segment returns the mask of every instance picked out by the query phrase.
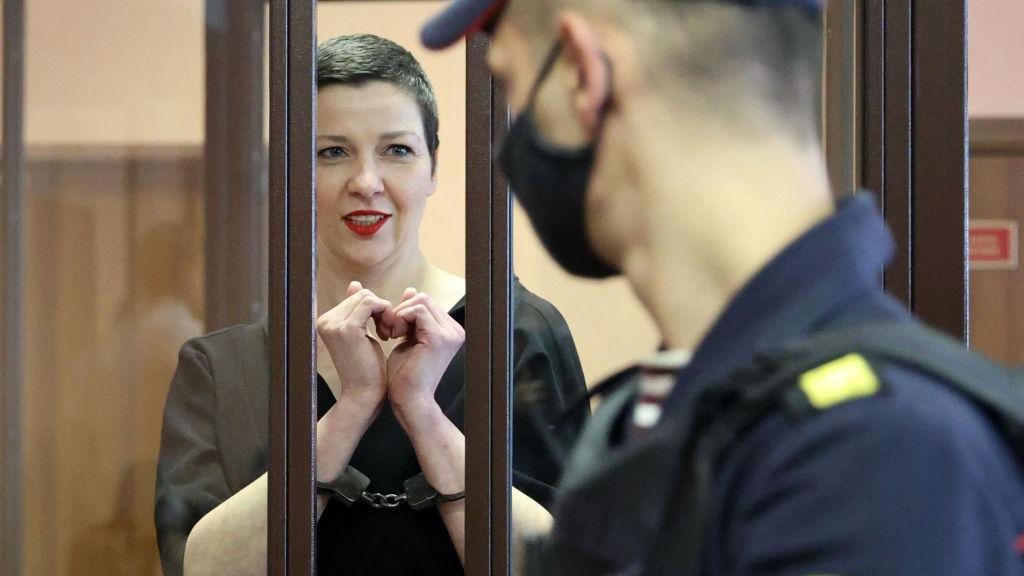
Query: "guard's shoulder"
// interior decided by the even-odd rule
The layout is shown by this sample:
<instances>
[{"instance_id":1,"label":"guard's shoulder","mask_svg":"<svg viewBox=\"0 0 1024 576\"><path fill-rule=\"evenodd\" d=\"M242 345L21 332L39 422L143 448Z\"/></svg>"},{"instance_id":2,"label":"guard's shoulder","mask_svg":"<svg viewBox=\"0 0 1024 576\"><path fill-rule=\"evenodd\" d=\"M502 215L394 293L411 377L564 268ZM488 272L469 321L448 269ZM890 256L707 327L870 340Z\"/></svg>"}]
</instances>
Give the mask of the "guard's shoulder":
<instances>
[{"instance_id":1,"label":"guard's shoulder","mask_svg":"<svg viewBox=\"0 0 1024 576\"><path fill-rule=\"evenodd\" d=\"M882 366L876 370L880 387L877 393L855 397L801 417L781 411L766 418L728 453L715 483L716 535L723 547L716 548L715 559L734 558L746 567L788 559L781 565L795 573L935 574L1016 573L982 570L978 562L985 558L1020 562L1010 548L1024 526L1024 477L1011 448L982 410L937 380L904 368ZM979 543L984 546L966 556L960 552Z\"/></svg>"},{"instance_id":2,"label":"guard's shoulder","mask_svg":"<svg viewBox=\"0 0 1024 576\"><path fill-rule=\"evenodd\" d=\"M858 368L846 368L847 387L823 383L825 404L803 415L779 414L769 418L750 435L751 444L759 446L763 457L754 458L769 467L791 466L799 459L825 476L864 462L887 463L898 467L900 474L892 474L892 482L917 483L921 476L934 477L935 470L950 470L952 466L982 484L990 474L1013 472L1012 457L1009 446L987 414L970 400L936 379L904 367L871 364L869 377ZM829 393L838 390L845 390L835 402L829 401ZM798 385L806 390L808 380L805 374Z\"/></svg>"}]
</instances>

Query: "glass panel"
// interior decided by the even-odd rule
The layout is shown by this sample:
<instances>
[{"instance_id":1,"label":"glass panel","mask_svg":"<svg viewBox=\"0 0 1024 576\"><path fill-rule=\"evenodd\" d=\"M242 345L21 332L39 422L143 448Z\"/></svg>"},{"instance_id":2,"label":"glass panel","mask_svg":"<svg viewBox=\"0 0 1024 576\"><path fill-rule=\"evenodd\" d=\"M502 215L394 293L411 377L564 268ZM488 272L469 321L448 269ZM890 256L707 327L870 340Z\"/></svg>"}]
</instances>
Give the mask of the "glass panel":
<instances>
[{"instance_id":1,"label":"glass panel","mask_svg":"<svg viewBox=\"0 0 1024 576\"><path fill-rule=\"evenodd\" d=\"M321 496L324 509L317 526L318 573L389 574L459 573L464 534L464 499L417 511L406 500L390 510L386 501L416 494L405 482L420 475L440 493L460 493L464 486L464 349L458 323L464 320L465 218L465 44L443 52L426 52L419 44L419 27L445 3L427 2L322 2L318 5L319 71L317 142L318 309L322 323L318 348L319 396L318 480L334 482L348 465L367 477L363 499L351 506ZM362 315L353 334L345 322L359 317L357 302L373 303L373 316ZM432 134L429 101L436 98L440 148ZM407 288L414 287L424 308L419 316ZM354 280L370 294L348 291Z\"/></svg>"},{"instance_id":2,"label":"glass panel","mask_svg":"<svg viewBox=\"0 0 1024 576\"><path fill-rule=\"evenodd\" d=\"M1024 364L1024 276L1020 264L1020 224L1024 216L1024 72L1017 63L1024 57L1024 40L1012 25L1024 18L1024 4L1009 2L969 2L969 71L970 161L970 344L994 358L1011 365Z\"/></svg>"},{"instance_id":3,"label":"glass panel","mask_svg":"<svg viewBox=\"0 0 1024 576\"><path fill-rule=\"evenodd\" d=\"M231 138L207 139L228 113L204 93L206 63L218 48L203 49L207 37L236 33L237 20L217 18L223 4L193 0L164 5L111 0L79 4L43 0L27 3L26 111L27 171L25 210L27 264L25 283L24 493L25 497L23 574L180 574L184 544L198 521L264 472L267 380L245 370L252 360L234 358L236 348L254 356L260 349L242 337L260 328L236 329L184 344L221 324L208 322L214 311L207 296L249 279L258 286L267 282L257 263L266 245L260 206L265 192L236 183L235 191L205 185L211 175L230 170L238 157L255 159L249 168L262 180L260 158ZM216 269L206 257L239 244L256 257ZM244 65L237 40L219 73L231 76ZM256 207L238 216L212 207L242 199ZM259 521L230 532L235 550L249 529L259 543ZM234 322L252 322L264 314L259 302ZM263 520L259 499L250 500L250 517ZM254 116L257 139L263 119ZM258 72L260 46L253 48Z\"/></svg>"}]
</instances>

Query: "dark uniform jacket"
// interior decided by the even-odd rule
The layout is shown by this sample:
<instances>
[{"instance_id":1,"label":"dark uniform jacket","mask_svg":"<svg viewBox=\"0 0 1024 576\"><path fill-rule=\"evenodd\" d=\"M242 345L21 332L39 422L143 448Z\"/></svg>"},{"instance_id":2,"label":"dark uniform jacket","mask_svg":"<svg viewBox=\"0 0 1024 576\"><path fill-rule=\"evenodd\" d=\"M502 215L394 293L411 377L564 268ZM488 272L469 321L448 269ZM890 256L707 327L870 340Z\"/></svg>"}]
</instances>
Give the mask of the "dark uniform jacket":
<instances>
[{"instance_id":1,"label":"dark uniform jacket","mask_svg":"<svg viewBox=\"0 0 1024 576\"><path fill-rule=\"evenodd\" d=\"M844 402L808 418L794 419L779 411L763 419L729 449L715 475L703 545L703 575L807 576L821 574L844 576L1024 576L1024 479L1020 463L986 415L973 404L927 376L890 365L876 374L884 385L878 393ZM806 233L766 265L732 300L695 351L691 363L681 370L658 425L639 437L623 431L635 395L626 384L602 403L583 433L558 491L552 549L577 568L573 576L591 573L639 574L651 561L651 548L671 508L680 445L676 427L687 407L687 391L720 382L759 353L793 340L870 321L910 318L908 310L881 290L882 271L892 252L892 241L868 193L843 202L834 216Z\"/></svg>"},{"instance_id":2,"label":"dark uniform jacket","mask_svg":"<svg viewBox=\"0 0 1024 576\"><path fill-rule=\"evenodd\" d=\"M228 328L187 342L182 348L165 409L156 491L156 525L164 574L181 575L185 544L190 530L201 517L267 471L269 376L266 322ZM549 507L562 467L562 460L586 416L586 408L558 429L551 425L571 402L586 392L574 343L563 318L551 304L515 284L513 485L543 505ZM361 504L349 508L332 500L318 522L318 574L461 574L460 563L436 507L418 513L407 508L374 511ZM386 404L359 444L349 463L371 478L370 491L402 493L402 481L420 472L411 444ZM465 345L440 380L435 397L450 419L461 429L465 404ZM321 378L318 389L319 415L323 415L335 400ZM465 305L462 301L451 310L453 317L464 324Z\"/></svg>"}]
</instances>

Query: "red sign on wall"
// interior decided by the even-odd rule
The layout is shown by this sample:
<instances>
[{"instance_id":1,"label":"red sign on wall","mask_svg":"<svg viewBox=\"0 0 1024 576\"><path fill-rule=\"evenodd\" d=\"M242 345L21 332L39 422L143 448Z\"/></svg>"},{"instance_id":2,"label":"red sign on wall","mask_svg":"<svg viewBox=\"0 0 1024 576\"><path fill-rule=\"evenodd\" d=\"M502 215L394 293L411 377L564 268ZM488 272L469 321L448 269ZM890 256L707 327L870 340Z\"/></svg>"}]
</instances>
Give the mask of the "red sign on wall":
<instances>
[{"instance_id":1,"label":"red sign on wall","mask_svg":"<svg viewBox=\"0 0 1024 576\"><path fill-rule=\"evenodd\" d=\"M969 232L969 244L970 264L972 269L1009 270L1018 268L1018 226L1016 220L971 220Z\"/></svg>"}]
</instances>

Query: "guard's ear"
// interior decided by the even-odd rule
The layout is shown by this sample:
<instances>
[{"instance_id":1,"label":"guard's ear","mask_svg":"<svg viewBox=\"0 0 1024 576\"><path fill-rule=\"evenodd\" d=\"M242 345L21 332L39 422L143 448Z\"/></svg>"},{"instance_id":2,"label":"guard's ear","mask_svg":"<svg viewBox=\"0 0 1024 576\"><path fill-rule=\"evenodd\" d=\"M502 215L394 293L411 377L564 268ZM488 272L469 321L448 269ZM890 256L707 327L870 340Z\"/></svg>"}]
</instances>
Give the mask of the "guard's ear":
<instances>
[{"instance_id":1,"label":"guard's ear","mask_svg":"<svg viewBox=\"0 0 1024 576\"><path fill-rule=\"evenodd\" d=\"M573 108L581 125L592 139L601 120L602 109L610 98L611 87L610 70L601 43L591 22L576 11L566 10L558 14L558 31L567 60L576 70L575 85L571 87L573 95Z\"/></svg>"}]
</instances>

